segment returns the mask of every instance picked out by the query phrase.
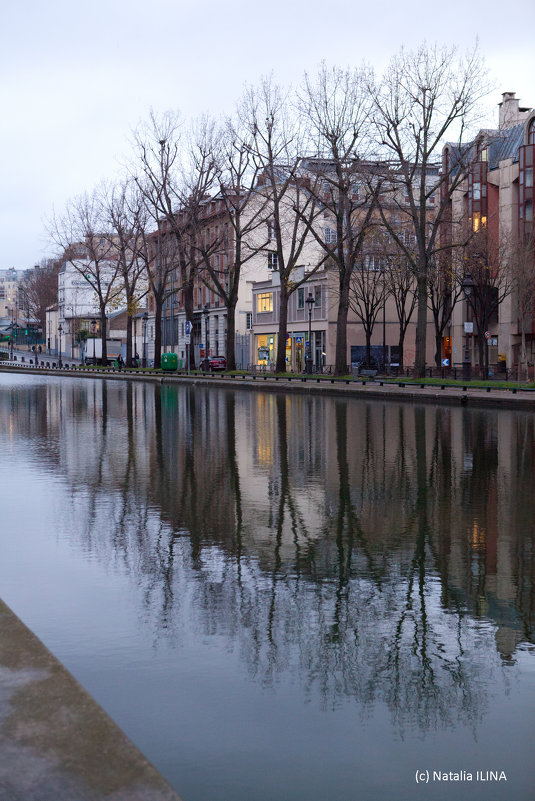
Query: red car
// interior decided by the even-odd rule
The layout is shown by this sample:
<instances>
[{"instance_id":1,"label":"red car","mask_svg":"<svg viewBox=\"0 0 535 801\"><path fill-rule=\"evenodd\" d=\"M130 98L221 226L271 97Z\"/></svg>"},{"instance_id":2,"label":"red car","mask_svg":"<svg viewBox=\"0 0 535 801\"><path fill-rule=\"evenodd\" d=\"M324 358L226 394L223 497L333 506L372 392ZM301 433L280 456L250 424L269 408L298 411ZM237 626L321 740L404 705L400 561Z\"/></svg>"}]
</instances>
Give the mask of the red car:
<instances>
[{"instance_id":1,"label":"red car","mask_svg":"<svg viewBox=\"0 0 535 801\"><path fill-rule=\"evenodd\" d=\"M209 357L209 367L210 371L222 371L226 370L227 365L226 358L222 356Z\"/></svg>"}]
</instances>

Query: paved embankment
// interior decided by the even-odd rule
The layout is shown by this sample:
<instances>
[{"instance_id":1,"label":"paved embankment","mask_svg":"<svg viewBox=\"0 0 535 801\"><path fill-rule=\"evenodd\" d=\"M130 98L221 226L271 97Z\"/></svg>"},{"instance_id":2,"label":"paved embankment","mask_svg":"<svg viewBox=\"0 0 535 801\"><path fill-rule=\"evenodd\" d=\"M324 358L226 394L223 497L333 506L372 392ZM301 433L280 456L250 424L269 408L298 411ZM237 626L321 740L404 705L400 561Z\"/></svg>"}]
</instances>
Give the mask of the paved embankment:
<instances>
[{"instance_id":1,"label":"paved embankment","mask_svg":"<svg viewBox=\"0 0 535 801\"><path fill-rule=\"evenodd\" d=\"M180 801L179 797L125 735L68 672L5 604L0 601L0 800L5 801Z\"/></svg>"},{"instance_id":2,"label":"paved embankment","mask_svg":"<svg viewBox=\"0 0 535 801\"><path fill-rule=\"evenodd\" d=\"M508 389L441 384L433 385L399 381L395 383L384 381L378 377L374 379L340 379L313 376L291 377L278 377L268 374L230 376L225 374L191 375L129 370L54 369L0 365L0 371L32 373L42 375L100 378L115 380L131 379L138 381L150 381L165 384L191 383L195 385L282 392L295 392L313 394L323 394L372 399L388 399L420 403L448 404L468 406L513 408L535 411L535 390L517 388L513 385Z\"/></svg>"}]
</instances>

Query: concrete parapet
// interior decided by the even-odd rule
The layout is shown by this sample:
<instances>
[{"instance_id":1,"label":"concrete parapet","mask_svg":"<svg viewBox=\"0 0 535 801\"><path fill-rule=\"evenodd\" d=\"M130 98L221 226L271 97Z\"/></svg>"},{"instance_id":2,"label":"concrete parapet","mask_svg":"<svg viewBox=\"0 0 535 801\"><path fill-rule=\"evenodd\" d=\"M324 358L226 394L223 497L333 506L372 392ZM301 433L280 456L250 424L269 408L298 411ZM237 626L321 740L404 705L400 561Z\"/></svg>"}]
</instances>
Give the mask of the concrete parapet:
<instances>
[{"instance_id":1,"label":"concrete parapet","mask_svg":"<svg viewBox=\"0 0 535 801\"><path fill-rule=\"evenodd\" d=\"M72 676L4 603L0 601L0 799L12 801L180 801L179 797L126 736Z\"/></svg>"}]
</instances>

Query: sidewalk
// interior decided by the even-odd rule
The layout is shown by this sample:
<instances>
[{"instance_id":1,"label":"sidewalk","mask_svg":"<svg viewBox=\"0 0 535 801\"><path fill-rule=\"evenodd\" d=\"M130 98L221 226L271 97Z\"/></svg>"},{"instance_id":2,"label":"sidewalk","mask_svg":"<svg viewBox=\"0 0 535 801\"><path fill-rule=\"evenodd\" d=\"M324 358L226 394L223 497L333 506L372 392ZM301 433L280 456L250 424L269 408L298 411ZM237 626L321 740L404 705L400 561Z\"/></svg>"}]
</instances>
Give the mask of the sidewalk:
<instances>
[{"instance_id":1,"label":"sidewalk","mask_svg":"<svg viewBox=\"0 0 535 801\"><path fill-rule=\"evenodd\" d=\"M0 600L0 800L5 801L180 801L179 797L125 735L57 660L4 603Z\"/></svg>"}]
</instances>

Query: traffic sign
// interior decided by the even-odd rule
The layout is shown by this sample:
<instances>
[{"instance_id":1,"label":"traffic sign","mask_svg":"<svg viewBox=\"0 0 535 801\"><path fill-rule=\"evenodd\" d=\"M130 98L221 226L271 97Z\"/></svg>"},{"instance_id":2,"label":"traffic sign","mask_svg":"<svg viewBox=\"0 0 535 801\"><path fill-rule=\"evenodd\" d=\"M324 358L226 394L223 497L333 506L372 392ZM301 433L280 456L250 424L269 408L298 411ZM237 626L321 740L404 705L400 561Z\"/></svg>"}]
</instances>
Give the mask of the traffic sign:
<instances>
[{"instance_id":1,"label":"traffic sign","mask_svg":"<svg viewBox=\"0 0 535 801\"><path fill-rule=\"evenodd\" d=\"M491 337L491 333L488 331L486 331L484 335L487 340Z\"/></svg>"},{"instance_id":2,"label":"traffic sign","mask_svg":"<svg viewBox=\"0 0 535 801\"><path fill-rule=\"evenodd\" d=\"M186 336L189 336L191 333L192 329L192 325L191 321L186 321L185 324L185 332Z\"/></svg>"},{"instance_id":3,"label":"traffic sign","mask_svg":"<svg viewBox=\"0 0 535 801\"><path fill-rule=\"evenodd\" d=\"M191 343L191 336L190 334L186 334L185 337L185 343L186 345L190 345Z\"/></svg>"},{"instance_id":4,"label":"traffic sign","mask_svg":"<svg viewBox=\"0 0 535 801\"><path fill-rule=\"evenodd\" d=\"M448 367L450 366L450 362L449 358L443 358L442 361L442 366L444 367Z\"/></svg>"}]
</instances>

